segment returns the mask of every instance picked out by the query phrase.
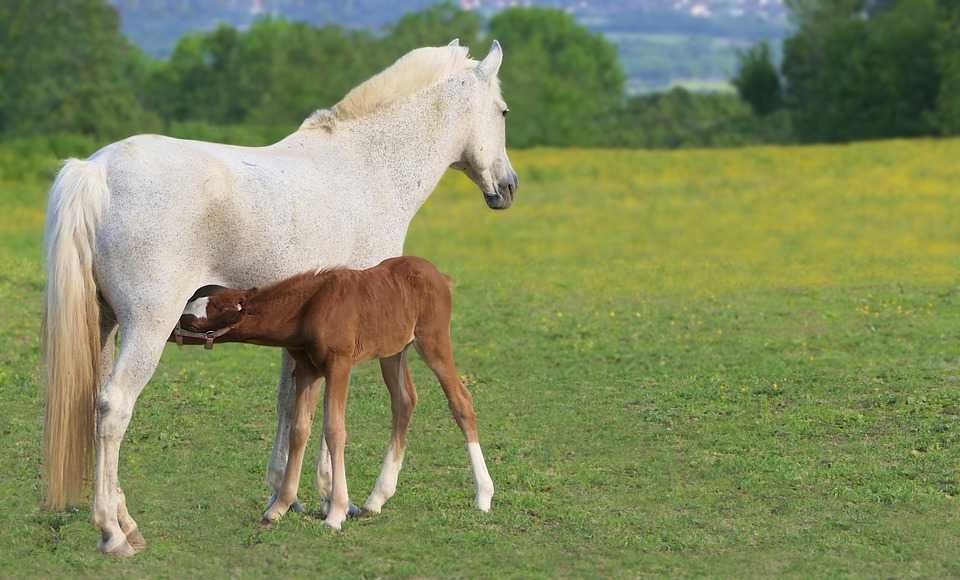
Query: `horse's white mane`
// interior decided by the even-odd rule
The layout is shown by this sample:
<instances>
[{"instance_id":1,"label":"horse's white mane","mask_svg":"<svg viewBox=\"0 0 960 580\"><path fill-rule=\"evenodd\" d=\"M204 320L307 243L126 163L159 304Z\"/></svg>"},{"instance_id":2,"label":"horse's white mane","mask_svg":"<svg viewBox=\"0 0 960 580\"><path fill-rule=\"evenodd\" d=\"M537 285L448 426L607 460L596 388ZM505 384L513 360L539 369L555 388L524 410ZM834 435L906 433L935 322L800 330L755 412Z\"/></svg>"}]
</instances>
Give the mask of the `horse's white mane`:
<instances>
[{"instance_id":1,"label":"horse's white mane","mask_svg":"<svg viewBox=\"0 0 960 580\"><path fill-rule=\"evenodd\" d=\"M477 66L478 62L468 56L468 48L459 46L425 47L412 50L382 71L354 88L332 108L317 110L301 124L301 129L331 129L339 121L363 117L425 89L460 72Z\"/></svg>"}]
</instances>

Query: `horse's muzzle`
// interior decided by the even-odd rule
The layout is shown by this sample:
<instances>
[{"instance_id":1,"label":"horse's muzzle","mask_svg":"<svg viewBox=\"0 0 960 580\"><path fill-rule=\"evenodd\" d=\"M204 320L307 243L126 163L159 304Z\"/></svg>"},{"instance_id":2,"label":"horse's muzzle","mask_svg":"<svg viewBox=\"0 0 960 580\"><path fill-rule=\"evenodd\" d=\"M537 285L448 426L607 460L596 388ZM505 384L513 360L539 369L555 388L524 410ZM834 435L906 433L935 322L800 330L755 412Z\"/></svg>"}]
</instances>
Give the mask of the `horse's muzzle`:
<instances>
[{"instance_id":1,"label":"horse's muzzle","mask_svg":"<svg viewBox=\"0 0 960 580\"><path fill-rule=\"evenodd\" d=\"M489 208L497 210L507 209L511 206L515 198L518 188L519 180L517 174L511 171L510 175L505 179L499 182L494 193L490 194L484 193L485 200Z\"/></svg>"}]
</instances>

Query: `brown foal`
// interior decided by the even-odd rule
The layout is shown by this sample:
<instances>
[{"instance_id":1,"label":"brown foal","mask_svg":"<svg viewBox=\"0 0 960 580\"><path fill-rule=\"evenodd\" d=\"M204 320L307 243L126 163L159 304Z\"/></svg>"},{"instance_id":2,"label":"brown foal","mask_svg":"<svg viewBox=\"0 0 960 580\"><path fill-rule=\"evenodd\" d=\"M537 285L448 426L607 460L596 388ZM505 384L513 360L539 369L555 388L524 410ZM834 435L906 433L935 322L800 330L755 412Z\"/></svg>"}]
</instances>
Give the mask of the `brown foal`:
<instances>
[{"instance_id":1,"label":"brown foal","mask_svg":"<svg viewBox=\"0 0 960 580\"><path fill-rule=\"evenodd\" d=\"M217 342L242 342L286 348L296 362L294 373L296 388L294 419L289 437L289 457L281 488L262 518L266 524L279 519L296 500L304 453L319 395L320 378L325 378L324 409L324 439L330 455L319 458L318 485L322 496L330 494L325 524L338 530L347 515L349 502L343 456L346 438L345 409L350 372L357 363L376 358L380 361L383 378L390 393L393 418L392 433L381 473L364 509L376 513L394 493L405 450L407 428L418 397L406 361L406 351L412 343L439 380L454 418L465 436L476 488L476 507L488 512L494 490L478 442L472 396L460 380L453 358L450 334L452 298L449 279L427 261L413 256L389 259L368 270L337 269L303 273L263 289L223 289L189 302L178 328L188 331L187 343L210 342L191 333L215 333ZM332 473L321 473L324 465L332 465Z\"/></svg>"}]
</instances>

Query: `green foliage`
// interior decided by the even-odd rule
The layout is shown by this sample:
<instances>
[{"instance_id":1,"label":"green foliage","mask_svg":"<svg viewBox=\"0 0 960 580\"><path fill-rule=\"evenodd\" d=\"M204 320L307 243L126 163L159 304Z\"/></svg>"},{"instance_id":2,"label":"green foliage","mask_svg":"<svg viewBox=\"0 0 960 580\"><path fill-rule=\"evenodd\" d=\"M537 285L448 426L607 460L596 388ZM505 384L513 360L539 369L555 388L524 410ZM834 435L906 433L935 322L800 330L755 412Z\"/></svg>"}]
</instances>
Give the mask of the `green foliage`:
<instances>
[{"instance_id":1,"label":"green foliage","mask_svg":"<svg viewBox=\"0 0 960 580\"><path fill-rule=\"evenodd\" d=\"M941 133L955 135L960 133L960 2L955 2L955 5L939 27L937 37L938 41L936 47L938 64L942 77L936 104L936 110L933 122L939 126Z\"/></svg>"},{"instance_id":2,"label":"green foliage","mask_svg":"<svg viewBox=\"0 0 960 580\"><path fill-rule=\"evenodd\" d=\"M395 23L386 28L386 34L380 44L379 49L386 54L395 56L423 46L444 46L456 37L462 46L472 47L479 51L484 38L482 33L483 21L479 14L462 10L450 1L442 3L418 12L411 12L404 15Z\"/></svg>"},{"instance_id":3,"label":"green foliage","mask_svg":"<svg viewBox=\"0 0 960 580\"><path fill-rule=\"evenodd\" d=\"M9 0L0 12L0 48L4 98L0 130L20 134L52 132L79 132L109 138L124 136L132 126L142 131L157 127L159 122L156 117L145 112L135 97L131 78L126 73L138 56L137 51L119 34L116 11L101 0Z\"/></svg>"},{"instance_id":4,"label":"green foliage","mask_svg":"<svg viewBox=\"0 0 960 580\"><path fill-rule=\"evenodd\" d=\"M772 59L770 47L767 42L762 42L739 54L738 70L732 81L739 95L745 102L749 103L754 113L759 116L768 115L780 107L782 103L782 83Z\"/></svg>"},{"instance_id":5,"label":"green foliage","mask_svg":"<svg viewBox=\"0 0 960 580\"><path fill-rule=\"evenodd\" d=\"M902 0L866 20L859 16L807 16L799 32L785 42L783 70L787 83L787 103L793 113L795 130L802 139L818 141L835 141L930 134L937 131L931 123L931 112L936 109L942 71L938 68L937 49L937 32L942 14L934 0Z\"/></svg>"},{"instance_id":6,"label":"green foliage","mask_svg":"<svg viewBox=\"0 0 960 580\"><path fill-rule=\"evenodd\" d=\"M47 134L24 137L7 138L0 147L0 183L27 181L31 182L52 180L61 160L70 157L86 157L95 152L98 147L97 140L93 137L74 134Z\"/></svg>"},{"instance_id":7,"label":"green foliage","mask_svg":"<svg viewBox=\"0 0 960 580\"><path fill-rule=\"evenodd\" d=\"M624 77L614 46L601 36L590 32L565 12L539 8L511 8L498 13L490 21L490 36L499 40L504 48L506 65L500 70L500 78L511 112L508 129L510 142L513 146L590 144L599 141L598 122L619 107L623 99Z\"/></svg>"},{"instance_id":8,"label":"green foliage","mask_svg":"<svg viewBox=\"0 0 960 580\"><path fill-rule=\"evenodd\" d=\"M257 126L283 126L291 130L316 108L333 104L354 86L388 65L401 54L419 46L445 44L459 34L465 42L475 42L479 34L480 20L475 14L461 11L450 4L442 4L421 12L408 15L388 29L385 36L378 38L364 32L350 31L334 26L316 28L303 23L269 18L257 20L247 31L242 32L224 25L209 33L185 36L177 45L167 65L159 68L153 79L152 106L170 120L223 124L249 124Z\"/></svg>"},{"instance_id":9,"label":"green foliage","mask_svg":"<svg viewBox=\"0 0 960 580\"><path fill-rule=\"evenodd\" d=\"M790 141L788 116L784 114L768 115L762 118L751 114L750 108L735 95L715 93L693 93L681 88L675 88L669 92L630 98L624 107L608 118L603 125L601 143L607 146L653 148L726 147L757 143L781 143Z\"/></svg>"},{"instance_id":10,"label":"green foliage","mask_svg":"<svg viewBox=\"0 0 960 580\"><path fill-rule=\"evenodd\" d=\"M414 47L445 44L457 36L481 58L492 37L501 40L506 56L500 77L511 111L507 136L511 146L707 147L795 141L832 141L960 133L960 5L954 0L789 0L796 33L786 41L780 74L776 69L773 49L764 41L741 53L733 80L742 104L725 95L696 95L680 91L636 98L626 97L624 73L613 43L588 30L565 11L539 8L510 8L491 17L486 34L481 15L446 2L407 15L378 33L263 17L243 31L226 25L182 37L168 60L151 60L119 34L117 12L104 0L13 0L0 4L0 138L79 133L107 141L135 133L162 132L179 136L251 144L268 143L294 130L314 109L332 105L353 87ZM681 42L676 36L645 36L642 45L629 40L627 30L613 27L631 61L664 57L650 43L666 46ZM688 43L689 60L707 66L696 54L728 54L733 48L704 38ZM643 16L629 12L627 20Z\"/></svg>"}]
</instances>

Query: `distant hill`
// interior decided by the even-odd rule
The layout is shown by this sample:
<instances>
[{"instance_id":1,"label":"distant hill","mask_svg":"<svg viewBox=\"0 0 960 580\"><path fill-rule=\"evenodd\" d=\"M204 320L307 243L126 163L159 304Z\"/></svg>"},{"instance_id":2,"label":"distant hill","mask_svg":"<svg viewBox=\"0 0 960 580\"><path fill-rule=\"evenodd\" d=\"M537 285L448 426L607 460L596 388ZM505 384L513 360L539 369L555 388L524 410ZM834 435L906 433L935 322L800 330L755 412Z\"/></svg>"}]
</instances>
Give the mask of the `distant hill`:
<instances>
[{"instance_id":1,"label":"distant hill","mask_svg":"<svg viewBox=\"0 0 960 580\"><path fill-rule=\"evenodd\" d=\"M777 46L788 30L785 8L780 0L523 0L459 0L460 7L489 15L516 4L556 7L571 12L586 26L605 35L619 47L631 93L661 90L677 84L697 89L722 89L735 67L736 50L763 39L771 40ZM110 0L120 13L125 34L152 56L167 57L180 36L189 32L212 29L222 22L244 29L258 18L269 15L305 21L315 25L334 24L350 28L378 29L398 19L406 12L422 10L438 0L245 0Z\"/></svg>"}]
</instances>

